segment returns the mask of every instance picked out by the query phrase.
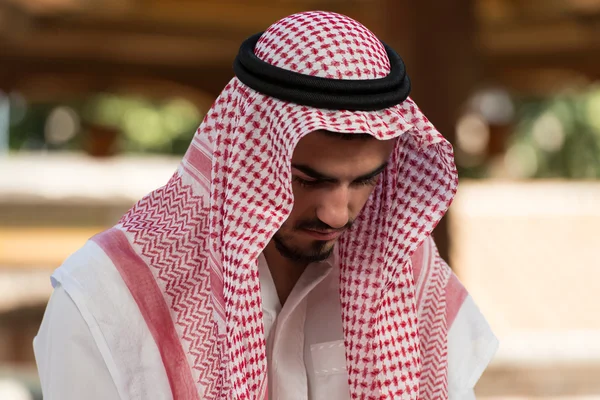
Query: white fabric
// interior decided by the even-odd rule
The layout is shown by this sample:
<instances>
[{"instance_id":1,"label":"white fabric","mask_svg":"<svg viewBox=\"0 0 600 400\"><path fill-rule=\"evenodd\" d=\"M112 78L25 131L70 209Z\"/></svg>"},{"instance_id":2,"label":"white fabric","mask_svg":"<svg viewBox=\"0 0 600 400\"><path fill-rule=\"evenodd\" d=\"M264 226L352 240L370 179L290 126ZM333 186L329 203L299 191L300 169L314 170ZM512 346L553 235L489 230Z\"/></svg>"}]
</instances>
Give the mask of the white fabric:
<instances>
[{"instance_id":1,"label":"white fabric","mask_svg":"<svg viewBox=\"0 0 600 400\"><path fill-rule=\"evenodd\" d=\"M34 345L45 400L80 400L171 399L168 380L157 347L139 312L132 308L135 304L113 264L97 245L91 242L72 256L53 276L55 289ZM339 297L338 270L327 262L310 265L300 279L282 308L279 302L276 289L263 256L259 258L259 269L265 329L268 340L267 351L271 400L346 400L350 398L346 371ZM449 398L459 400L474 399L473 387L496 350L497 342L473 301L468 297L449 332ZM102 309L89 311L86 296L105 296L106 301ZM87 266L83 274L78 261L83 251L97 262ZM477 358L465 358L463 354L479 354Z\"/></svg>"},{"instance_id":2,"label":"white fabric","mask_svg":"<svg viewBox=\"0 0 600 400\"><path fill-rule=\"evenodd\" d=\"M47 311L37 336L34 341L34 351L39 371L44 400L55 400L86 399L93 395L95 399L119 399L118 391L104 359L89 328L75 304L60 285L55 288L47 307Z\"/></svg>"},{"instance_id":3,"label":"white fabric","mask_svg":"<svg viewBox=\"0 0 600 400\"><path fill-rule=\"evenodd\" d=\"M450 345L448 349L448 380L450 393L461 393L467 388L473 388L498 349L498 339L491 333L491 329L470 295L465 300L460 309L448 334L448 341Z\"/></svg>"},{"instance_id":4,"label":"white fabric","mask_svg":"<svg viewBox=\"0 0 600 400\"><path fill-rule=\"evenodd\" d=\"M104 386L115 386L118 394L113 397L96 397L100 399L132 399L165 400L170 399L170 387L158 348L129 291L111 260L98 245L90 241L66 260L60 268L53 273L52 282L55 288L61 287L65 290L56 290L54 298L64 298L48 305L34 348L42 387L52 391L57 385L51 381L55 375L59 382L70 381L73 376L78 376L83 387L91 387L91 381L102 381L102 374L95 371L80 376L77 372L85 360L74 353L72 361L67 359L51 359L52 352L66 348L69 343L64 337L77 337L82 348L97 348L110 374L110 382L105 382ZM94 400L95 392L89 391L85 397L79 397L74 393L68 396L64 391L69 390L68 384L57 396L52 392L43 392L52 400L88 399ZM77 308L60 306L70 301L74 302Z\"/></svg>"}]
</instances>

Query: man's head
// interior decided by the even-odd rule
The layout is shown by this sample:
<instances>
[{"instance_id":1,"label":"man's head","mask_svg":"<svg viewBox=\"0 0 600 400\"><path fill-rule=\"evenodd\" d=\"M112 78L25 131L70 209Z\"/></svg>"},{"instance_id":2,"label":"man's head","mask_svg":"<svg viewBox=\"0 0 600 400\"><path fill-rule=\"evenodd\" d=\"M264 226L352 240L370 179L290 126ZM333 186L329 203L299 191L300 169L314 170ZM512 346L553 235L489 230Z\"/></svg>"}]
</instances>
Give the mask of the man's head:
<instances>
[{"instance_id":1,"label":"man's head","mask_svg":"<svg viewBox=\"0 0 600 400\"><path fill-rule=\"evenodd\" d=\"M368 199L386 166L395 144L395 140L379 140L367 134L341 134L323 131L315 131L300 139L291 160L294 200L294 207L289 217L273 238L275 246L284 257L303 263L324 260L330 255L334 245L341 234L350 227Z\"/></svg>"}]
</instances>

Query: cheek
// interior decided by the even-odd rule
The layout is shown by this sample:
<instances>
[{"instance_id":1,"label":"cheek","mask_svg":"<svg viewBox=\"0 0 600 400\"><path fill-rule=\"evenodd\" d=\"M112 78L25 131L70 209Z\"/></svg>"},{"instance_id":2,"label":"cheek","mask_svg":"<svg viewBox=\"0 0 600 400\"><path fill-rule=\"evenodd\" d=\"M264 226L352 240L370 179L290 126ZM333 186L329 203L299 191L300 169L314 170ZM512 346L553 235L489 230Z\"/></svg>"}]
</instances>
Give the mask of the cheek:
<instances>
[{"instance_id":1,"label":"cheek","mask_svg":"<svg viewBox=\"0 0 600 400\"><path fill-rule=\"evenodd\" d=\"M292 210L285 223L284 222L284 227L288 227L293 226L295 222L303 219L310 215L311 211L311 196L303 193L302 188L296 189L295 187L293 191L294 195L294 202Z\"/></svg>"},{"instance_id":2,"label":"cheek","mask_svg":"<svg viewBox=\"0 0 600 400\"><path fill-rule=\"evenodd\" d=\"M293 185L294 204L290 217L291 218L294 216L302 215L311 209L311 204L315 202L315 195L310 193L305 189L296 185Z\"/></svg>"},{"instance_id":3,"label":"cheek","mask_svg":"<svg viewBox=\"0 0 600 400\"><path fill-rule=\"evenodd\" d=\"M362 209L365 205L374 189L374 186L367 186L354 189L351 194L350 204L350 208L352 215L353 220Z\"/></svg>"}]
</instances>

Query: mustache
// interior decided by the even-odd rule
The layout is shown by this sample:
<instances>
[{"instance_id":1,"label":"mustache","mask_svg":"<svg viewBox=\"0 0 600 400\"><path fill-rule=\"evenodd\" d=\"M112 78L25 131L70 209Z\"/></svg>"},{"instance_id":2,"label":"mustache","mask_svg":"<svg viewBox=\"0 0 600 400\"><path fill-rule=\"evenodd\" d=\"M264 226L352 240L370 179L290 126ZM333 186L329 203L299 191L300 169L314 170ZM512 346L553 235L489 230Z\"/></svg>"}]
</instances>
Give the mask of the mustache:
<instances>
[{"instance_id":1,"label":"mustache","mask_svg":"<svg viewBox=\"0 0 600 400\"><path fill-rule=\"evenodd\" d=\"M304 229L316 231L325 231L329 232L334 231L343 231L351 228L354 221L348 221L348 223L341 228L334 228L323 222L317 219L312 220L308 220L302 221L296 224L295 229L299 230Z\"/></svg>"}]
</instances>

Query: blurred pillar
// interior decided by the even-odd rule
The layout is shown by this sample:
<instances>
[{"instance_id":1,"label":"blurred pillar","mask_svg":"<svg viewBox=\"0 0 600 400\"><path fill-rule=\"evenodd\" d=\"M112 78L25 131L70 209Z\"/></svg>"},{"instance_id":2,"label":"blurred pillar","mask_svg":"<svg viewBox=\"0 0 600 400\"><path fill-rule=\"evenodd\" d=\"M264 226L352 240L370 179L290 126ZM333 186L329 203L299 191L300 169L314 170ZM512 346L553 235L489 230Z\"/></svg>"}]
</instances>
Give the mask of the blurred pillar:
<instances>
[{"instance_id":1,"label":"blurred pillar","mask_svg":"<svg viewBox=\"0 0 600 400\"><path fill-rule=\"evenodd\" d=\"M9 131L10 105L8 96L5 96L1 89L0 92L0 156L7 154L9 150Z\"/></svg>"},{"instance_id":2,"label":"blurred pillar","mask_svg":"<svg viewBox=\"0 0 600 400\"><path fill-rule=\"evenodd\" d=\"M407 69L412 82L412 91L411 96L436 127L450 142L454 143L455 124L468 97L472 94L480 80L480 69L475 40L476 36L475 0L457 0L449 1L427 0L382 0L382 17L383 27L379 32L386 42L396 48L407 64ZM445 217L440 223L434 233L441 255L448 261L450 240Z\"/></svg>"}]
</instances>

